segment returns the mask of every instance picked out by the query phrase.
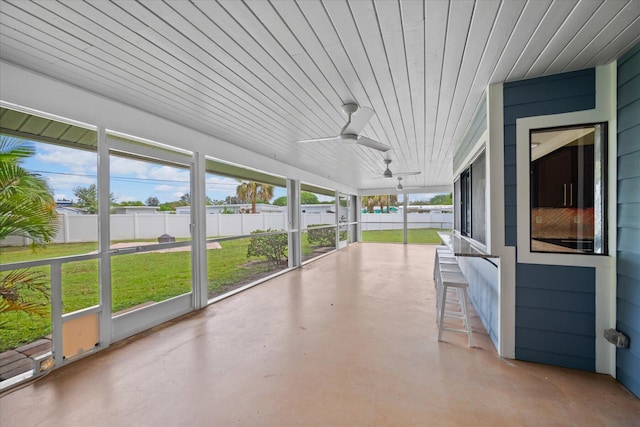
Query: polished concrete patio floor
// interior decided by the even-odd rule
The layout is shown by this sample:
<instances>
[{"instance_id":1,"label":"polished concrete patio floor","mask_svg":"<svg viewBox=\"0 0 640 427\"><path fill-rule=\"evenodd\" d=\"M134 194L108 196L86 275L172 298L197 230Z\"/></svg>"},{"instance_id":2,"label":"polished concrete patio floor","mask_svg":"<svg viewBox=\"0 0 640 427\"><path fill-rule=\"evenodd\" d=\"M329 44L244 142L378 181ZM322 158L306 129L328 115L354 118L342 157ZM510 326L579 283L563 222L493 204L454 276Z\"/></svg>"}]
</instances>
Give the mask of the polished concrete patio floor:
<instances>
[{"instance_id":1,"label":"polished concrete patio floor","mask_svg":"<svg viewBox=\"0 0 640 427\"><path fill-rule=\"evenodd\" d=\"M474 320L474 348L468 348L464 334L444 333L445 342L437 342L434 287L431 278L434 248L427 245L357 244L197 312L147 332L47 375L37 382L0 398L0 426L367 426L465 426L640 425L640 402L610 377L537 364L500 359L476 316Z\"/></svg>"}]
</instances>

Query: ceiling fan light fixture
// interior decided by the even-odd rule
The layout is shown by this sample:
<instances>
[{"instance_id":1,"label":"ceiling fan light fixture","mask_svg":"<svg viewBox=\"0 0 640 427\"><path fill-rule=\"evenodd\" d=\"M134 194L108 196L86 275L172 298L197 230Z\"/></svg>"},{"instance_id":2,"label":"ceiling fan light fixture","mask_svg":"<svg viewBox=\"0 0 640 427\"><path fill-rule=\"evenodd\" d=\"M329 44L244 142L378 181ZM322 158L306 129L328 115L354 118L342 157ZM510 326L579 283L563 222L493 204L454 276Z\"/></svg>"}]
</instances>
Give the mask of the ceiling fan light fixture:
<instances>
[{"instance_id":1,"label":"ceiling fan light fixture","mask_svg":"<svg viewBox=\"0 0 640 427\"><path fill-rule=\"evenodd\" d=\"M383 175L385 178L389 178L393 177L392 171L390 170L389 166L392 161L390 158L385 158L384 161L386 168L384 172L383 171Z\"/></svg>"}]
</instances>

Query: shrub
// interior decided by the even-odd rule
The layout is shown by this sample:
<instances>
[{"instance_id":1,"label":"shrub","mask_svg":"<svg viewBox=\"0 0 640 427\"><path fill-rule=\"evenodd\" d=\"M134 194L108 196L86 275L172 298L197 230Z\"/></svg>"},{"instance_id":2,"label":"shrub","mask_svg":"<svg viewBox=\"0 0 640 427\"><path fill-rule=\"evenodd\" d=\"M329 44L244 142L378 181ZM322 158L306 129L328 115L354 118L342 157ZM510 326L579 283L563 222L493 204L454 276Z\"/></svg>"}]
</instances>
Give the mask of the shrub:
<instances>
[{"instance_id":1,"label":"shrub","mask_svg":"<svg viewBox=\"0 0 640 427\"><path fill-rule=\"evenodd\" d=\"M311 224L313 225L308 225L307 238L310 245L321 246L331 246L335 247L335 227L319 228L312 228L315 227L319 227L328 225L330 224Z\"/></svg>"},{"instance_id":2,"label":"shrub","mask_svg":"<svg viewBox=\"0 0 640 427\"><path fill-rule=\"evenodd\" d=\"M274 234L251 237L247 252L247 257L264 257L269 261L275 265L283 265L287 263L288 259L288 235L285 233L280 233L278 234ZM278 230L269 229L265 230L256 230L251 233L253 234L268 233L277 232Z\"/></svg>"}]
</instances>

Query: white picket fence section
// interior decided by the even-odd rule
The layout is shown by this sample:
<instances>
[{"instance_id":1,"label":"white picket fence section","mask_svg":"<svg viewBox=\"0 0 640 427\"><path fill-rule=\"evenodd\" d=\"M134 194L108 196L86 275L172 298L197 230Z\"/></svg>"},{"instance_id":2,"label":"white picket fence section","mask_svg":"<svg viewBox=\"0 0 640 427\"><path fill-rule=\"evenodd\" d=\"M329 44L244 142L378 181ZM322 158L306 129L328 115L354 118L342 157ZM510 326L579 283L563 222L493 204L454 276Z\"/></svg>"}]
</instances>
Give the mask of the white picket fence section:
<instances>
[{"instance_id":1,"label":"white picket fence section","mask_svg":"<svg viewBox=\"0 0 640 427\"><path fill-rule=\"evenodd\" d=\"M179 238L190 237L190 216L174 214L114 214L110 216L111 240L124 240L155 239L164 233ZM288 224L286 212L283 213L233 214L214 214L206 215L207 237L245 235L257 230L287 230ZM59 214L60 228L52 243L67 243L94 242L98 240L98 215L73 215ZM452 227L453 213L408 213L408 228L437 228L446 229ZM402 213L390 213L388 214L362 214L362 230L377 230L402 229L403 225ZM302 228L317 224L336 224L336 218L334 213L302 213ZM22 237L11 236L0 242L0 246L22 246L30 244L30 240Z\"/></svg>"}]
</instances>

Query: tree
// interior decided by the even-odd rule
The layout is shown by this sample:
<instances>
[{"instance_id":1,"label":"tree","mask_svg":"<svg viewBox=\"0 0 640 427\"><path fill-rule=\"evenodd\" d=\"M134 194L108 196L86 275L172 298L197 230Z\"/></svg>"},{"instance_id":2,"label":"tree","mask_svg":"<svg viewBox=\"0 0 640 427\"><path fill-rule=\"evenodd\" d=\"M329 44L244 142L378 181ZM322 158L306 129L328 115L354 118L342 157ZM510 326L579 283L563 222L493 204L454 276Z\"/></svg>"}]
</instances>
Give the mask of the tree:
<instances>
[{"instance_id":1,"label":"tree","mask_svg":"<svg viewBox=\"0 0 640 427\"><path fill-rule=\"evenodd\" d=\"M145 204L143 202L139 201L125 201L120 203L119 202L119 206L145 206Z\"/></svg>"},{"instance_id":2,"label":"tree","mask_svg":"<svg viewBox=\"0 0 640 427\"><path fill-rule=\"evenodd\" d=\"M385 206L387 208L386 213L389 213L389 207L395 205L397 202L397 195L382 195L362 196L362 207L367 208L368 213L375 213L375 206L380 206L381 213L385 213Z\"/></svg>"},{"instance_id":3,"label":"tree","mask_svg":"<svg viewBox=\"0 0 640 427\"><path fill-rule=\"evenodd\" d=\"M272 204L276 206L287 206L287 198L286 196L282 196L273 200Z\"/></svg>"},{"instance_id":4,"label":"tree","mask_svg":"<svg viewBox=\"0 0 640 427\"><path fill-rule=\"evenodd\" d=\"M302 191L301 194L301 204L305 205L310 204L317 204L321 203L318 198L315 194L310 192ZM271 204L278 206L287 206L288 201L286 196L282 196L275 199Z\"/></svg>"},{"instance_id":5,"label":"tree","mask_svg":"<svg viewBox=\"0 0 640 427\"><path fill-rule=\"evenodd\" d=\"M374 213L374 208L378 203L378 196L362 196L361 200L362 206L362 207L367 209L367 213Z\"/></svg>"},{"instance_id":6,"label":"tree","mask_svg":"<svg viewBox=\"0 0 640 427\"><path fill-rule=\"evenodd\" d=\"M156 206L156 207L160 205L159 199L158 198L154 196L151 196L147 198L145 204L148 206Z\"/></svg>"},{"instance_id":7,"label":"tree","mask_svg":"<svg viewBox=\"0 0 640 427\"><path fill-rule=\"evenodd\" d=\"M431 205L451 205L453 204L452 197L452 193L448 193L450 194L440 194L435 196L429 200L428 204Z\"/></svg>"},{"instance_id":8,"label":"tree","mask_svg":"<svg viewBox=\"0 0 640 427\"><path fill-rule=\"evenodd\" d=\"M96 184L92 184L87 187L76 187L72 190L74 195L76 196L77 200L74 204L75 207L86 209L88 213L93 214L98 213L98 199L97 188ZM115 197L113 193L110 193L110 203L113 204L115 203Z\"/></svg>"},{"instance_id":9,"label":"tree","mask_svg":"<svg viewBox=\"0 0 640 427\"><path fill-rule=\"evenodd\" d=\"M257 201L268 202L273 196L273 191L274 187L271 185L259 183L252 181L248 182L241 182L241 184L237 186L236 191L237 197L244 202L251 202L251 213L257 213L256 206Z\"/></svg>"},{"instance_id":10,"label":"tree","mask_svg":"<svg viewBox=\"0 0 640 427\"><path fill-rule=\"evenodd\" d=\"M227 196L225 200L225 203L228 204L239 204L243 203L243 200L237 196Z\"/></svg>"},{"instance_id":11,"label":"tree","mask_svg":"<svg viewBox=\"0 0 640 427\"><path fill-rule=\"evenodd\" d=\"M182 195L179 200L180 202L185 203L181 206L190 206L191 204L190 193L186 193Z\"/></svg>"},{"instance_id":12,"label":"tree","mask_svg":"<svg viewBox=\"0 0 640 427\"><path fill-rule=\"evenodd\" d=\"M313 193L305 191L301 191L301 204L318 204L320 203L317 196Z\"/></svg>"},{"instance_id":13,"label":"tree","mask_svg":"<svg viewBox=\"0 0 640 427\"><path fill-rule=\"evenodd\" d=\"M32 239L32 249L43 246L52 240L58 229L57 214L55 210L56 205L52 192L47 183L42 177L23 168L21 164L23 160L35 153L34 147L17 138L0 135L0 241L11 235L21 236ZM43 273L26 269L13 270L0 276L0 313L15 311L42 315L46 313L46 303L29 302L24 293L32 295L39 294L45 299L49 298L47 282Z\"/></svg>"},{"instance_id":14,"label":"tree","mask_svg":"<svg viewBox=\"0 0 640 427\"><path fill-rule=\"evenodd\" d=\"M26 145L21 139L4 136L0 136L0 241L10 235L16 235L26 237L32 240L34 246L42 246L54 237L58 229L56 205L52 192L47 183L40 175L29 172L21 166L22 160L34 154L35 150L32 146Z\"/></svg>"}]
</instances>

